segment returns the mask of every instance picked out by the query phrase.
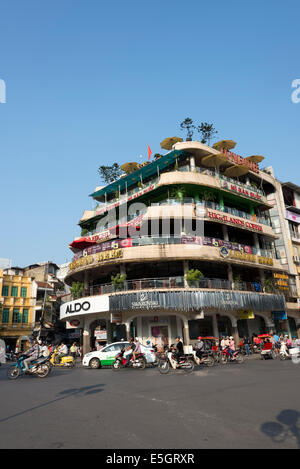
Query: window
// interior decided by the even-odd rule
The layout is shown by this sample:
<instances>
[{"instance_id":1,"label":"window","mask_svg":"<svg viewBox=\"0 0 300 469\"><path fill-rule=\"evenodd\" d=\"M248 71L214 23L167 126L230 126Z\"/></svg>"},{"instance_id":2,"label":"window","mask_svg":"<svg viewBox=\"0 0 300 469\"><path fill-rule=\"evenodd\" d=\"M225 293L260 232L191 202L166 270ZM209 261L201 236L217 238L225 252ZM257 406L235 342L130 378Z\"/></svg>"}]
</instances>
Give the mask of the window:
<instances>
[{"instance_id":1,"label":"window","mask_svg":"<svg viewBox=\"0 0 300 469\"><path fill-rule=\"evenodd\" d=\"M27 324L28 322L28 312L29 310L27 309L23 309L22 322L23 324Z\"/></svg>"},{"instance_id":2,"label":"window","mask_svg":"<svg viewBox=\"0 0 300 469\"><path fill-rule=\"evenodd\" d=\"M18 295L18 287L16 286L12 286L11 289L11 296L13 297L17 297Z\"/></svg>"},{"instance_id":3,"label":"window","mask_svg":"<svg viewBox=\"0 0 300 469\"><path fill-rule=\"evenodd\" d=\"M3 308L2 319L2 323L5 324L9 323L9 308Z\"/></svg>"},{"instance_id":4,"label":"window","mask_svg":"<svg viewBox=\"0 0 300 469\"><path fill-rule=\"evenodd\" d=\"M9 294L9 286L5 285L3 285L2 290L2 296L8 296Z\"/></svg>"},{"instance_id":5,"label":"window","mask_svg":"<svg viewBox=\"0 0 300 469\"><path fill-rule=\"evenodd\" d=\"M21 296L22 298L26 298L27 296L27 287L21 287Z\"/></svg>"},{"instance_id":6,"label":"window","mask_svg":"<svg viewBox=\"0 0 300 469\"><path fill-rule=\"evenodd\" d=\"M18 309L13 309L13 313L12 322L15 323L20 323L21 321L21 317L20 310Z\"/></svg>"}]
</instances>

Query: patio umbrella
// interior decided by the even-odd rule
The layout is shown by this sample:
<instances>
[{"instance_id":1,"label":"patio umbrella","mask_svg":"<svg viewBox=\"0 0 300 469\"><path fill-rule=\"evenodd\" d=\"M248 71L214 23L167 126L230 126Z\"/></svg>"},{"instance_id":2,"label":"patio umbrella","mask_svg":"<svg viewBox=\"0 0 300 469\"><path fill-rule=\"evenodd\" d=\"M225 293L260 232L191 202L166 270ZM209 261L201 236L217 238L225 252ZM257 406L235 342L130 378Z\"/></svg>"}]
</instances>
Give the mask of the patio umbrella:
<instances>
[{"instance_id":1,"label":"patio umbrella","mask_svg":"<svg viewBox=\"0 0 300 469\"><path fill-rule=\"evenodd\" d=\"M233 149L236 145L236 144L237 143L232 140L222 140L220 141L215 143L213 146L214 149L220 150L222 149L229 150Z\"/></svg>"},{"instance_id":2,"label":"patio umbrella","mask_svg":"<svg viewBox=\"0 0 300 469\"><path fill-rule=\"evenodd\" d=\"M183 142L183 139L179 137L168 137L170 138L166 138L161 142L160 143L161 148L168 150L171 150L173 145L178 142Z\"/></svg>"},{"instance_id":3,"label":"patio umbrella","mask_svg":"<svg viewBox=\"0 0 300 469\"><path fill-rule=\"evenodd\" d=\"M129 162L127 163L126 163L121 166L121 170L125 172L127 175L132 173L136 171L140 167L139 163L135 162Z\"/></svg>"},{"instance_id":4,"label":"patio umbrella","mask_svg":"<svg viewBox=\"0 0 300 469\"><path fill-rule=\"evenodd\" d=\"M239 165L235 165L227 168L224 173L226 175L224 176L233 177L238 177L246 174L249 172L249 168L247 166Z\"/></svg>"},{"instance_id":5,"label":"patio umbrella","mask_svg":"<svg viewBox=\"0 0 300 469\"><path fill-rule=\"evenodd\" d=\"M207 167L218 167L228 162L228 161L225 155L219 154L215 155L211 154L210 155L204 156L201 161L201 165L202 164Z\"/></svg>"},{"instance_id":6,"label":"patio umbrella","mask_svg":"<svg viewBox=\"0 0 300 469\"><path fill-rule=\"evenodd\" d=\"M264 160L264 157L261 155L254 155L244 158L250 161L255 163L259 163Z\"/></svg>"}]
</instances>

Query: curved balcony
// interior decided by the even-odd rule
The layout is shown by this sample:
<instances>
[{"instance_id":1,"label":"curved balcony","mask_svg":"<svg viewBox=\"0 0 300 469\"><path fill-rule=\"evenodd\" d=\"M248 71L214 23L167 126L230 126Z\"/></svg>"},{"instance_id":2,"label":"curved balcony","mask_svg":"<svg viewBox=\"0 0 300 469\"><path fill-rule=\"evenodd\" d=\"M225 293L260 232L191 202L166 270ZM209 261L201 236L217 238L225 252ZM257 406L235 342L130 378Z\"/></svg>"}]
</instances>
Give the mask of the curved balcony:
<instances>
[{"instance_id":1,"label":"curved balcony","mask_svg":"<svg viewBox=\"0 0 300 469\"><path fill-rule=\"evenodd\" d=\"M173 277L137 279L126 281L121 285L107 284L95 285L87 289L83 292L82 296L91 296L133 291L148 290L190 289L205 290L225 290L262 293L277 293L273 288L271 292L270 287L262 285L260 282L234 282L224 279L214 279L205 278L188 284L183 276L175 276Z\"/></svg>"}]
</instances>

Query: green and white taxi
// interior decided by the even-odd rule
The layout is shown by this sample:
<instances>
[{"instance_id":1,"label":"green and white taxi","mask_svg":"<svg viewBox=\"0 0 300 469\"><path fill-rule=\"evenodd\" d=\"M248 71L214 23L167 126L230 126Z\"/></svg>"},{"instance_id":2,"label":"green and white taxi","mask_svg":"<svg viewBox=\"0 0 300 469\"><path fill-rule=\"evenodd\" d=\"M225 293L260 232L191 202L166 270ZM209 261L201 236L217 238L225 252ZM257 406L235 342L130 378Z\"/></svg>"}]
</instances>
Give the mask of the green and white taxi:
<instances>
[{"instance_id":1,"label":"green and white taxi","mask_svg":"<svg viewBox=\"0 0 300 469\"><path fill-rule=\"evenodd\" d=\"M82 365L88 367L95 369L99 368L102 366L110 366L114 363L116 355L120 352L122 348L126 348L130 345L128 341L123 341L121 342L117 342L107 345L100 350L87 353L83 358ZM144 354L147 362L147 364L153 364L156 360L156 356L154 350L146 347L141 344L141 350ZM131 352L129 351L125 352L124 356Z\"/></svg>"}]
</instances>

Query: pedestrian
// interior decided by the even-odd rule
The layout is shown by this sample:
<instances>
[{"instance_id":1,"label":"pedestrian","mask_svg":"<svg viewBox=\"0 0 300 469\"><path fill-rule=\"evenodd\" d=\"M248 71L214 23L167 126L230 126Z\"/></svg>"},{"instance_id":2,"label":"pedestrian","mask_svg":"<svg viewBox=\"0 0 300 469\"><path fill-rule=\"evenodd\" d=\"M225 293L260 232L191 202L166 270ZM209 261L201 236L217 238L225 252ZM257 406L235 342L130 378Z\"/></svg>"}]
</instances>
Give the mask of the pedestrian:
<instances>
[{"instance_id":1,"label":"pedestrian","mask_svg":"<svg viewBox=\"0 0 300 469\"><path fill-rule=\"evenodd\" d=\"M251 356L250 355L250 339L248 337L244 336L243 343L244 341L244 347L247 357Z\"/></svg>"},{"instance_id":2,"label":"pedestrian","mask_svg":"<svg viewBox=\"0 0 300 469\"><path fill-rule=\"evenodd\" d=\"M75 361L76 357L77 351L77 346L75 341L70 348L70 352L74 359Z\"/></svg>"}]
</instances>

